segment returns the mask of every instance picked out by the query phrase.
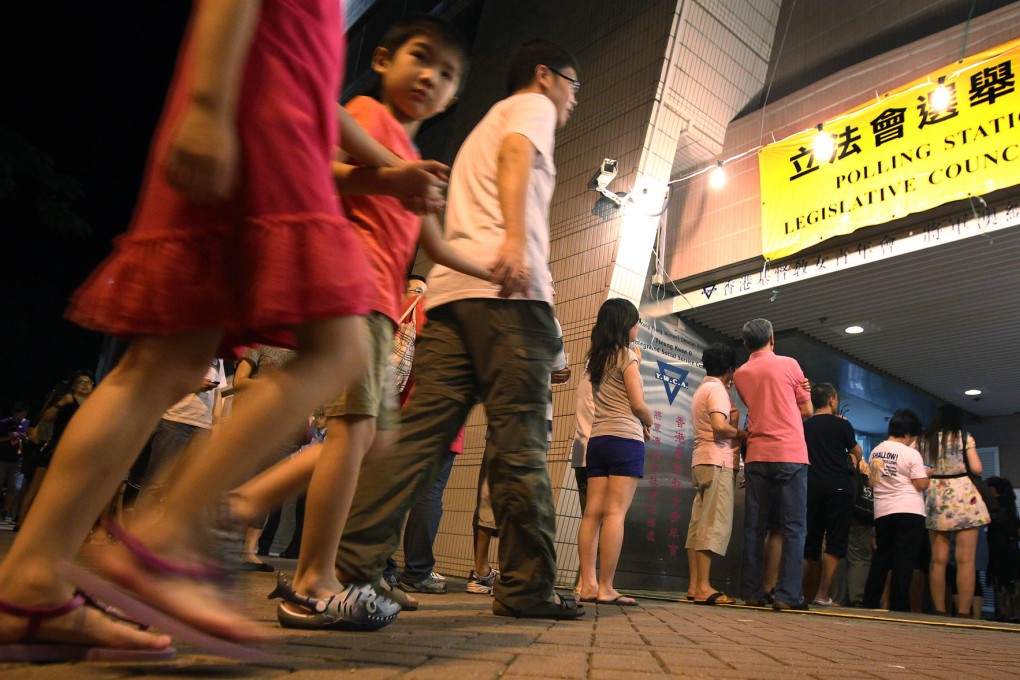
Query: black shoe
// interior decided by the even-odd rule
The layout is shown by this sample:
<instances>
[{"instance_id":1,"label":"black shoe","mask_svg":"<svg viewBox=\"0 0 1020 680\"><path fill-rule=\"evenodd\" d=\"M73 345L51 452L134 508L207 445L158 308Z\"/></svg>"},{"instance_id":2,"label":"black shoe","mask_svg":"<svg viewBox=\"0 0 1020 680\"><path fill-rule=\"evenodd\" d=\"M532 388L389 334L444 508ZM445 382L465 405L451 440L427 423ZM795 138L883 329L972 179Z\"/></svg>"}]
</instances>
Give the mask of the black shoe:
<instances>
[{"instance_id":1,"label":"black shoe","mask_svg":"<svg viewBox=\"0 0 1020 680\"><path fill-rule=\"evenodd\" d=\"M270 550L259 547L255 553L257 556L261 556L266 557L270 556L269 551Z\"/></svg>"},{"instance_id":2,"label":"black shoe","mask_svg":"<svg viewBox=\"0 0 1020 680\"><path fill-rule=\"evenodd\" d=\"M577 619L584 615L584 608L578 604L572 595L563 595L555 594L555 601L542 603L526 610L518 610L507 606L498 601L493 602L493 611L494 615L520 618L531 618L565 620Z\"/></svg>"},{"instance_id":3,"label":"black shoe","mask_svg":"<svg viewBox=\"0 0 1020 680\"><path fill-rule=\"evenodd\" d=\"M796 611L808 611L810 608L806 601L794 604L785 602L785 601L776 598L772 605L772 609L775 611L791 610Z\"/></svg>"}]
</instances>

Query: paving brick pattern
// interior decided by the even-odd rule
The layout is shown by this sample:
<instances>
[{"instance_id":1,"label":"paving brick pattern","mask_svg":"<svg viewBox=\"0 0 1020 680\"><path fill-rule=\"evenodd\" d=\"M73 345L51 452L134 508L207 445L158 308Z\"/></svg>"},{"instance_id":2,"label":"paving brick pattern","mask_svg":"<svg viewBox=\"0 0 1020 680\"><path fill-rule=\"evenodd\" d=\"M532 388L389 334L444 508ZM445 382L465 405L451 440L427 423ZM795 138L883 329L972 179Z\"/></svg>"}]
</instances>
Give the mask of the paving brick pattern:
<instances>
[{"instance_id":1,"label":"paving brick pattern","mask_svg":"<svg viewBox=\"0 0 1020 680\"><path fill-rule=\"evenodd\" d=\"M1020 631L979 630L732 607L710 607L648 599L639 607L586 605L586 618L571 622L524 621L492 616L490 597L463 593L465 581L451 579L448 595L419 596L423 606L418 612L404 612L395 624L375 633L281 631L280 640L267 647L285 658L277 665L254 665L213 657L181 644L176 661L150 664L109 664L87 663L40 666L0 665L0 678L13 679L166 677L183 678L263 678L387 680L391 678L430 680L504 679L637 680L668 677L784 679L827 678L907 680L917 678L1020 678ZM237 577L242 611L276 631L275 604L265 599L274 575L247 573Z\"/></svg>"}]
</instances>

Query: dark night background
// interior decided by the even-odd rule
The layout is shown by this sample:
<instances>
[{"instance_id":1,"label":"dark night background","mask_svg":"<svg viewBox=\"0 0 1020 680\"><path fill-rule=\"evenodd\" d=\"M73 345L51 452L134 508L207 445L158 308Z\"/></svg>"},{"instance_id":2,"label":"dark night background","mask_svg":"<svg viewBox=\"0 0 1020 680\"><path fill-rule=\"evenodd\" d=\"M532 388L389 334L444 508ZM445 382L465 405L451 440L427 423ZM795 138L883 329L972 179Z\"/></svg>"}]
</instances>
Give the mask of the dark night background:
<instances>
[{"instance_id":1,"label":"dark night background","mask_svg":"<svg viewBox=\"0 0 1020 680\"><path fill-rule=\"evenodd\" d=\"M64 307L73 290L111 249L111 239L128 226L150 139L156 123L191 5L185 2L120 2L9 3L0 16L4 94L0 114L0 218L3 260L0 269L0 315L4 319L0 352L0 414L6 415L12 400L26 399L35 412L49 388L78 368L96 369L103 336L80 329L61 318Z\"/></svg>"}]
</instances>

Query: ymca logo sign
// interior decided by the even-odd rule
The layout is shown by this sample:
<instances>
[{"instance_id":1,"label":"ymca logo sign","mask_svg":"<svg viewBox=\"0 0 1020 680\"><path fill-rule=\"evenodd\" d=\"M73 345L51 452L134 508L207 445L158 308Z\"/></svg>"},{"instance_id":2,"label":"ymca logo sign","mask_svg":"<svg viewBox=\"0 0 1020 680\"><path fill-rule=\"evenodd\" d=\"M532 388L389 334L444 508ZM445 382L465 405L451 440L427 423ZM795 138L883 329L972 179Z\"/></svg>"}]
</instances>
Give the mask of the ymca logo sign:
<instances>
[{"instance_id":1,"label":"ymca logo sign","mask_svg":"<svg viewBox=\"0 0 1020 680\"><path fill-rule=\"evenodd\" d=\"M669 404L672 405L677 395L681 389L687 386L686 379L689 373L688 370L681 369L662 361L657 361L658 369L655 374L655 378L663 383Z\"/></svg>"}]
</instances>

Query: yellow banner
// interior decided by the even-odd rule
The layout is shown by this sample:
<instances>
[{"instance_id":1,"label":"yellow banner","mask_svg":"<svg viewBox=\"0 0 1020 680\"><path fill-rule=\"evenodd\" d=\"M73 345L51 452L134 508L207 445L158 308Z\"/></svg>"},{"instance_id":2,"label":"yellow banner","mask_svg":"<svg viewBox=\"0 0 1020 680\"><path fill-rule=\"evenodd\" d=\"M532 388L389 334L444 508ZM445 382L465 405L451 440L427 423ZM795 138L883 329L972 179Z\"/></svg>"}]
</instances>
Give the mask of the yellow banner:
<instances>
[{"instance_id":1,"label":"yellow banner","mask_svg":"<svg viewBox=\"0 0 1020 680\"><path fill-rule=\"evenodd\" d=\"M823 125L823 131L832 140L831 151L816 147L817 129L763 147L759 153L761 184L763 253L768 259L778 259L839 235L929 209L948 202L1020 184L1020 97L1016 90L1016 75L1020 60L1020 39L951 64L880 98L878 102L861 107ZM939 109L937 89L941 77L949 96L947 106Z\"/></svg>"}]
</instances>

